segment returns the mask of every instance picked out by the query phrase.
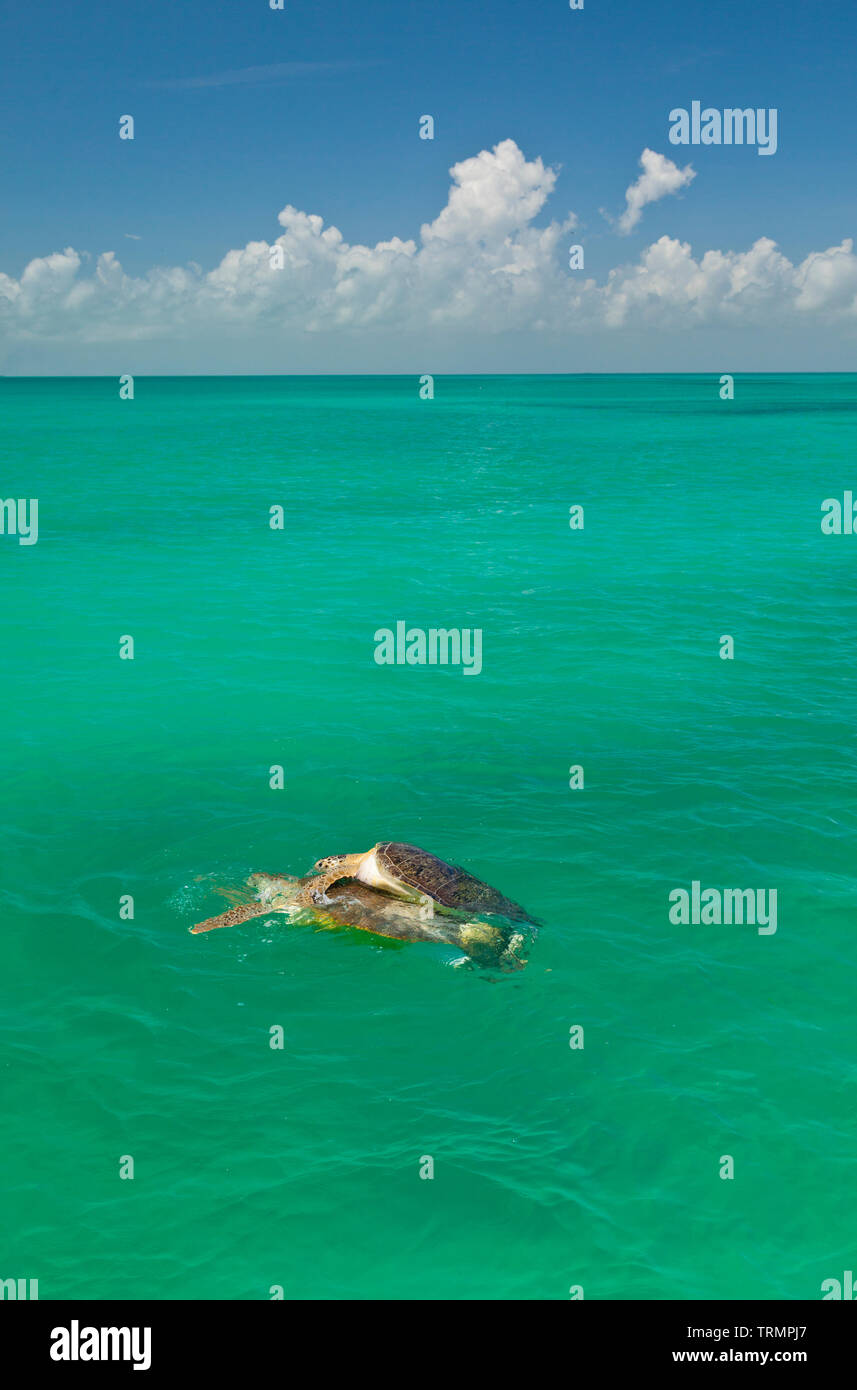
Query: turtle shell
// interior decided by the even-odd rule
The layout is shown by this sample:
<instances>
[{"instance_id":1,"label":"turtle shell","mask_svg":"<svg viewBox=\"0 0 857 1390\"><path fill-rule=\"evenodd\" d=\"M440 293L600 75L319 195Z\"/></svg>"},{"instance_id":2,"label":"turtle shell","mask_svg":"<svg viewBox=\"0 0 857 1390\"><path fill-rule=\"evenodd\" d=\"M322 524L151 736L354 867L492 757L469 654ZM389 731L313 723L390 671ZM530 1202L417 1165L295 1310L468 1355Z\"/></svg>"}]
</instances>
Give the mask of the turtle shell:
<instances>
[{"instance_id":1,"label":"turtle shell","mask_svg":"<svg viewBox=\"0 0 857 1390\"><path fill-rule=\"evenodd\" d=\"M399 842L386 842L377 845L376 854L379 862L388 874L446 907L458 912L499 914L513 921L534 923L525 909L461 868L449 864L416 846Z\"/></svg>"}]
</instances>

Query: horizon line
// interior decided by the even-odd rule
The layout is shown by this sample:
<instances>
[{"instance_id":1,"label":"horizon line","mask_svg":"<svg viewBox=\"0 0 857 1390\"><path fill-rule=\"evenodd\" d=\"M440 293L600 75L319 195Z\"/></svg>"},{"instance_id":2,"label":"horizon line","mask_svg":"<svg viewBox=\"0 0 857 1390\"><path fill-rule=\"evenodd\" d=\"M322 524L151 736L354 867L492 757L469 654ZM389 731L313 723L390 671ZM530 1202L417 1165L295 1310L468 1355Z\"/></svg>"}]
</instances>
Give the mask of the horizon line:
<instances>
[{"instance_id":1,"label":"horizon line","mask_svg":"<svg viewBox=\"0 0 857 1390\"><path fill-rule=\"evenodd\" d=\"M471 371L467 372L435 371L427 374L416 370L409 372L332 372L324 373L302 372L279 373L243 372L129 372L73 374L63 373L0 373L0 380L97 380L112 381L126 375L139 379L265 379L325 379L341 378L370 380L381 378L410 379L427 375L437 378L498 377L602 377L627 376L652 377L743 376L857 376L857 369L736 369L726 372L718 367L688 371L555 371Z\"/></svg>"}]
</instances>

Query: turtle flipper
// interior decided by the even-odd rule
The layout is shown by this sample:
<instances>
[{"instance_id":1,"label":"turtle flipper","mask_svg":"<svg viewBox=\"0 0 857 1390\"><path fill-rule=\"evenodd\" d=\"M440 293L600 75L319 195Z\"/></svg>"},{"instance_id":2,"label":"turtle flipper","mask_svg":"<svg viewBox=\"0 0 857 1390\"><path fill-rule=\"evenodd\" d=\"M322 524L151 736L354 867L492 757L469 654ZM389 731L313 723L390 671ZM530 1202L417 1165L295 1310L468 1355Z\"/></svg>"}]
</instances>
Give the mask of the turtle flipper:
<instances>
[{"instance_id":1,"label":"turtle flipper","mask_svg":"<svg viewBox=\"0 0 857 1390\"><path fill-rule=\"evenodd\" d=\"M362 852L355 854L340 854L326 857L317 861L311 874L298 881L300 886L298 896L299 905L311 907L328 903L327 890L340 881L357 877L362 862L365 856Z\"/></svg>"},{"instance_id":2,"label":"turtle flipper","mask_svg":"<svg viewBox=\"0 0 857 1390\"><path fill-rule=\"evenodd\" d=\"M326 904L330 901L327 896L327 890L337 883L351 876L346 872L338 869L329 872L308 876L302 880L297 899L298 905L312 907Z\"/></svg>"},{"instance_id":3,"label":"turtle flipper","mask_svg":"<svg viewBox=\"0 0 857 1390\"><path fill-rule=\"evenodd\" d=\"M198 934L221 928L230 927L251 919L268 915L279 910L259 901L231 909L226 912L196 924L188 930L193 934Z\"/></svg>"}]
</instances>

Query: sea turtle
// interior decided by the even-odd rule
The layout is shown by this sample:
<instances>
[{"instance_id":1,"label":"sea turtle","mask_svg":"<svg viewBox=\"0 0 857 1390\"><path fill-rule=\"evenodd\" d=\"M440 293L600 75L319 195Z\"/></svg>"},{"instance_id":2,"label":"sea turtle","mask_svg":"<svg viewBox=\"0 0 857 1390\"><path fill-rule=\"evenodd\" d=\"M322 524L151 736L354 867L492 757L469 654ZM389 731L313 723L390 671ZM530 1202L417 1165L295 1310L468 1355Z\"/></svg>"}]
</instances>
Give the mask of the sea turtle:
<instances>
[{"instance_id":1,"label":"sea turtle","mask_svg":"<svg viewBox=\"0 0 857 1390\"><path fill-rule=\"evenodd\" d=\"M316 878L307 878L301 891L304 904L324 902L328 888L342 880L354 880L402 899L419 903L428 919L433 917L435 904L440 911L499 915L513 921L537 925L525 909L462 869L451 865L414 845L398 842L380 842L364 853L328 856L315 863Z\"/></svg>"},{"instance_id":2,"label":"sea turtle","mask_svg":"<svg viewBox=\"0 0 857 1390\"><path fill-rule=\"evenodd\" d=\"M523 934L480 921L462 921L447 915L428 920L419 905L379 892L357 880L336 881L323 905L313 902L308 910L305 900L305 889L310 880L254 873L247 882L257 895L254 900L190 927L190 932L197 934L231 926L275 912L298 916L304 915L324 926L349 926L388 937L411 941L426 940L446 942L460 948L473 962L505 970L521 969L527 962L520 954L525 940Z\"/></svg>"}]
</instances>

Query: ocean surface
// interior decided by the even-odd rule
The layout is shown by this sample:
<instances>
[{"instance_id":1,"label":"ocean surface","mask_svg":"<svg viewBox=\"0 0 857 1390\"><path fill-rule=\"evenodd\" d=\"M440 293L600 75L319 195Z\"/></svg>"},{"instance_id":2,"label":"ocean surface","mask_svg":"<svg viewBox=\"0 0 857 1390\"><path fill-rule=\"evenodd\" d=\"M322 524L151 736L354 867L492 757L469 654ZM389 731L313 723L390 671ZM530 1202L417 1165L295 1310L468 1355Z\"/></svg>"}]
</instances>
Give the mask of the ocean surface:
<instances>
[{"instance_id":1,"label":"ocean surface","mask_svg":"<svg viewBox=\"0 0 857 1390\"><path fill-rule=\"evenodd\" d=\"M0 379L3 498L39 498L38 544L0 536L4 796L0 840L0 1015L3 1122L0 1164L0 1278L38 1278L40 1298L555 1299L812 1298L857 1261L857 1037L855 1030L857 743L857 536L823 534L821 502L857 485L857 376L736 376L734 401L721 401L718 375L436 378L434 400L420 400L417 378L141 378L123 401L117 379ZM219 890L257 870L303 874L320 855L359 851L384 838L411 841L476 873L531 910L544 925L523 972L453 969L454 949L263 920L198 937L188 927L230 906ZM396 625L482 630L482 668L376 664L374 633ZM692 885L777 891L777 928L670 922L670 893ZM584 529L569 527L571 506L584 506Z\"/></svg>"}]
</instances>

